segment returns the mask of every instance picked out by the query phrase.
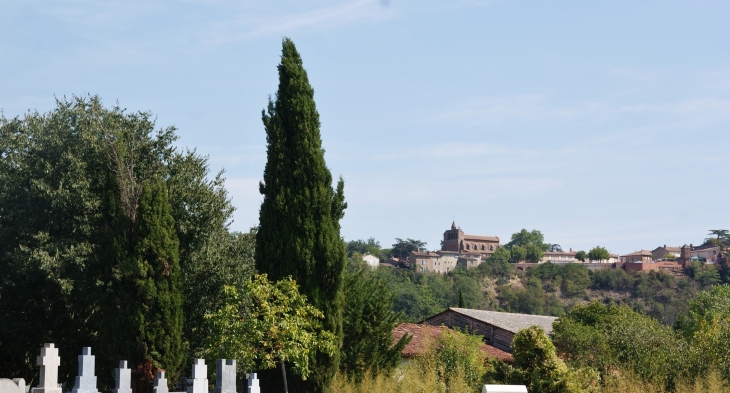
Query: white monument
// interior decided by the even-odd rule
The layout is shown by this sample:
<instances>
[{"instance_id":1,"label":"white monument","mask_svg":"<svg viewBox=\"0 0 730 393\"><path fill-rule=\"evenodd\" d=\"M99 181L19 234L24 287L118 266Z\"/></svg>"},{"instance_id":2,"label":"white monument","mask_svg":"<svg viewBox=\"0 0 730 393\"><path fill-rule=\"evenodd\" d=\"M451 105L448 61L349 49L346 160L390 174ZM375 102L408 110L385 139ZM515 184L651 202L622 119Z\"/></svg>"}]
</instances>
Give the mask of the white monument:
<instances>
[{"instance_id":1,"label":"white monument","mask_svg":"<svg viewBox=\"0 0 730 393\"><path fill-rule=\"evenodd\" d=\"M165 376L165 371L158 371L154 380L154 382L153 393L169 393L167 380Z\"/></svg>"},{"instance_id":2,"label":"white monument","mask_svg":"<svg viewBox=\"0 0 730 393\"><path fill-rule=\"evenodd\" d=\"M84 347L82 350L82 355L77 356L79 364L78 369L78 375L75 379L75 385L71 392L72 393L99 393L96 386L97 379L94 372L95 364L95 356L91 355L91 347Z\"/></svg>"},{"instance_id":3,"label":"white monument","mask_svg":"<svg viewBox=\"0 0 730 393\"><path fill-rule=\"evenodd\" d=\"M26 387L24 378L8 379L2 378L0 381L0 393L26 393Z\"/></svg>"},{"instance_id":4,"label":"white monument","mask_svg":"<svg viewBox=\"0 0 730 393\"><path fill-rule=\"evenodd\" d=\"M236 360L232 359L218 359L216 362L216 385L214 393L236 393Z\"/></svg>"},{"instance_id":5,"label":"white monument","mask_svg":"<svg viewBox=\"0 0 730 393\"><path fill-rule=\"evenodd\" d=\"M41 350L41 356L37 357L37 365L41 366L40 369L40 376L39 385L34 390L35 393L62 393L62 389L58 385L58 368L60 364L60 358L58 355L58 348L55 348L54 343L45 343L43 348Z\"/></svg>"},{"instance_id":6,"label":"white monument","mask_svg":"<svg viewBox=\"0 0 730 393\"><path fill-rule=\"evenodd\" d=\"M257 378L257 374L255 373L250 373L249 375L248 382L247 393L261 393L259 385L259 381Z\"/></svg>"},{"instance_id":7,"label":"white monument","mask_svg":"<svg viewBox=\"0 0 730 393\"><path fill-rule=\"evenodd\" d=\"M129 369L126 360L119 361L119 368L115 368L115 382L116 386L112 393L132 393L131 384L131 369Z\"/></svg>"},{"instance_id":8,"label":"white monument","mask_svg":"<svg viewBox=\"0 0 730 393\"><path fill-rule=\"evenodd\" d=\"M481 393L528 393L526 386L522 385L484 385Z\"/></svg>"},{"instance_id":9,"label":"white monument","mask_svg":"<svg viewBox=\"0 0 730 393\"><path fill-rule=\"evenodd\" d=\"M188 379L187 393L208 393L207 367L205 363L204 359L196 359L192 367L192 379Z\"/></svg>"}]
</instances>

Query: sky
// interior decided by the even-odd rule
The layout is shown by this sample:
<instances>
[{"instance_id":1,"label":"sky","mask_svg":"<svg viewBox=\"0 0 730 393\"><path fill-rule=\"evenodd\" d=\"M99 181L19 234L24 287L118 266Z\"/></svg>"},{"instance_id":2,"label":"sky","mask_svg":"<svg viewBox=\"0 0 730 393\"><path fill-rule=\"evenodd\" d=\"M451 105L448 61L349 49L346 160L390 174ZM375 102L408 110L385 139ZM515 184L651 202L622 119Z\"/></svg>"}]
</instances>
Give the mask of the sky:
<instances>
[{"instance_id":1,"label":"sky","mask_svg":"<svg viewBox=\"0 0 730 393\"><path fill-rule=\"evenodd\" d=\"M212 173L225 169L226 185L236 210L230 229L244 231L257 224L261 199L258 189L266 159L266 141L260 113L277 89L282 37L290 37L297 46L314 89L326 161L334 176L343 176L348 205L340 232L346 240L374 238L387 248L399 237L423 240L434 250L453 221L468 234L500 237L503 243L522 228L541 230L546 241L579 251L601 245L617 255L664 245L700 244L710 229L730 229L730 22L730 1L504 1L452 0L174 1L9 0L0 2L0 107L6 117L53 110L56 98L98 93L105 105L155 113L158 127L177 126L180 146L208 156Z\"/></svg>"}]
</instances>

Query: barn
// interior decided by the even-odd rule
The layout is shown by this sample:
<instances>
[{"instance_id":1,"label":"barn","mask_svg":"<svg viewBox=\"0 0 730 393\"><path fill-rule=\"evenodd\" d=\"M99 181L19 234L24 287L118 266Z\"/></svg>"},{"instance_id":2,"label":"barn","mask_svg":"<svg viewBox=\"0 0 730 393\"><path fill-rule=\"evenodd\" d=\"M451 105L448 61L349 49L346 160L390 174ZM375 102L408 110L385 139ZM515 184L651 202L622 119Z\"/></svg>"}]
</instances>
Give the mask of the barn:
<instances>
[{"instance_id":1,"label":"barn","mask_svg":"<svg viewBox=\"0 0 730 393\"><path fill-rule=\"evenodd\" d=\"M457 328L463 331L467 331L472 334L483 336L485 343L497 348L512 353L511 345L514 335L520 330L535 325L542 327L548 335L552 335L552 324L558 317L479 310L452 307L423 321L422 323L434 326L446 326L450 328Z\"/></svg>"}]
</instances>

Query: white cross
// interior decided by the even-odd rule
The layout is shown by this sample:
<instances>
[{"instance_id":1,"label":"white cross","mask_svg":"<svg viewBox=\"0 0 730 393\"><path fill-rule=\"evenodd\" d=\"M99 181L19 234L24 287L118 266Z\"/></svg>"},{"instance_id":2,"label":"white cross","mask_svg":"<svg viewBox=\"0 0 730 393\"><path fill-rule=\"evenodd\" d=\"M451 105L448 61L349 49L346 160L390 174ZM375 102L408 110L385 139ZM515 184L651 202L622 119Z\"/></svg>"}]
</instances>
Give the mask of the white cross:
<instances>
[{"instance_id":1,"label":"white cross","mask_svg":"<svg viewBox=\"0 0 730 393\"><path fill-rule=\"evenodd\" d=\"M41 350L41 356L37 357L37 365L41 366L40 375L40 382L39 387L41 391L50 392L48 393L61 390L58 386L58 368L60 364L60 358L58 355L58 348L55 348L54 343L45 343L43 348Z\"/></svg>"}]
</instances>

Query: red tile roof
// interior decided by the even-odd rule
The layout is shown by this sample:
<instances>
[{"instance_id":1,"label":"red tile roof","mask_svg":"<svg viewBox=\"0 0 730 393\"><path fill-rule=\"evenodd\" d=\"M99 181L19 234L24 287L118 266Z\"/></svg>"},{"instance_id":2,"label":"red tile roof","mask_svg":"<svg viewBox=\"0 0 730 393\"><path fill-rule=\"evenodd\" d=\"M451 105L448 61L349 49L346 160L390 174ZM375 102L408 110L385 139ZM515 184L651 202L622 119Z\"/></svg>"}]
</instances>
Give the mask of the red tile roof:
<instances>
[{"instance_id":1,"label":"red tile roof","mask_svg":"<svg viewBox=\"0 0 730 393\"><path fill-rule=\"evenodd\" d=\"M402 357L409 358L423 354L428 349L427 346L430 340L438 338L447 327L443 326L433 326L409 323L404 323L397 326L393 332L393 344L397 343L405 334L410 334L412 338L408 345L402 350ZM511 354L494 347L487 344L482 344L481 350L490 358L497 358L497 359L511 362L513 358Z\"/></svg>"}]
</instances>

